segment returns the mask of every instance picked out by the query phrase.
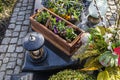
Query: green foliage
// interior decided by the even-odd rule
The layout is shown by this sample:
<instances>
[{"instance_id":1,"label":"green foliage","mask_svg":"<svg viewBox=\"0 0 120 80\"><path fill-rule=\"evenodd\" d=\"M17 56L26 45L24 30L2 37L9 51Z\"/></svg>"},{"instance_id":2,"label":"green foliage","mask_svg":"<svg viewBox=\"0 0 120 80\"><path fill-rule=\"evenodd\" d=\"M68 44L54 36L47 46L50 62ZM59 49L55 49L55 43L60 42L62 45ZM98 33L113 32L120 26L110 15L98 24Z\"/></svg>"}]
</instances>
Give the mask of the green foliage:
<instances>
[{"instance_id":1,"label":"green foliage","mask_svg":"<svg viewBox=\"0 0 120 80\"><path fill-rule=\"evenodd\" d=\"M80 60L81 61L82 61L90 57L97 56L99 56L101 54L97 51L99 50L95 50L87 49L87 51L86 49L84 53L73 54L75 55L71 56L76 59L79 58ZM86 48L87 48L87 47L86 46Z\"/></svg>"},{"instance_id":2,"label":"green foliage","mask_svg":"<svg viewBox=\"0 0 120 80\"><path fill-rule=\"evenodd\" d=\"M2 13L5 8L9 7L9 8L14 5L14 4L16 0L0 0L0 13Z\"/></svg>"},{"instance_id":3,"label":"green foliage","mask_svg":"<svg viewBox=\"0 0 120 80\"><path fill-rule=\"evenodd\" d=\"M105 67L112 66L110 67L117 66L118 66L118 62L117 58L118 60L118 55L111 54L113 53L110 51L105 51L104 53L99 56L99 62Z\"/></svg>"},{"instance_id":4,"label":"green foliage","mask_svg":"<svg viewBox=\"0 0 120 80\"><path fill-rule=\"evenodd\" d=\"M1 5L0 8L0 13L3 11L3 7Z\"/></svg>"},{"instance_id":5,"label":"green foliage","mask_svg":"<svg viewBox=\"0 0 120 80\"><path fill-rule=\"evenodd\" d=\"M69 26L65 24L65 22L56 17L55 18L53 17L50 18L50 22L49 29L50 29L60 36L65 39L69 42L73 41L77 36L77 35L72 27Z\"/></svg>"},{"instance_id":6,"label":"green foliage","mask_svg":"<svg viewBox=\"0 0 120 80\"><path fill-rule=\"evenodd\" d=\"M65 71L61 71L56 74L51 76L49 79L50 80L96 80L95 77L94 77L91 75L89 75L85 73L81 72L77 70L63 70Z\"/></svg>"},{"instance_id":7,"label":"green foliage","mask_svg":"<svg viewBox=\"0 0 120 80\"><path fill-rule=\"evenodd\" d=\"M58 33L63 34L61 33L65 30L66 26L65 28L65 22L64 22L60 20L61 21L58 21L57 25Z\"/></svg>"},{"instance_id":8,"label":"green foliage","mask_svg":"<svg viewBox=\"0 0 120 80\"><path fill-rule=\"evenodd\" d=\"M74 39L76 38L77 34L75 34L74 30L75 29L68 27L66 29L66 35L65 36L66 40L70 41L70 42Z\"/></svg>"},{"instance_id":9,"label":"green foliage","mask_svg":"<svg viewBox=\"0 0 120 80\"><path fill-rule=\"evenodd\" d=\"M104 71L99 72L98 77L97 75L97 80L111 80L109 76L108 70L107 72L106 70Z\"/></svg>"},{"instance_id":10,"label":"green foliage","mask_svg":"<svg viewBox=\"0 0 120 80\"><path fill-rule=\"evenodd\" d=\"M89 31L91 35L92 39L91 37L91 43L94 47L92 48L95 49L101 52L102 53L106 51L107 49L108 44L105 42L103 35L104 34L103 31L104 33L103 29L102 31L100 30L102 29L97 27L96 29L92 28L89 29Z\"/></svg>"},{"instance_id":11,"label":"green foliage","mask_svg":"<svg viewBox=\"0 0 120 80\"><path fill-rule=\"evenodd\" d=\"M45 25L47 21L51 16L49 12L45 11L43 11L39 13L38 12L35 18L37 22L38 21L40 23L44 24Z\"/></svg>"},{"instance_id":12,"label":"green foliage","mask_svg":"<svg viewBox=\"0 0 120 80\"><path fill-rule=\"evenodd\" d=\"M106 72L107 70L110 78L110 80L120 80L120 67L109 67L105 68Z\"/></svg>"},{"instance_id":13,"label":"green foliage","mask_svg":"<svg viewBox=\"0 0 120 80\"><path fill-rule=\"evenodd\" d=\"M98 62L98 58L100 57L90 57L86 62L83 69L81 70L98 70L102 68L103 66Z\"/></svg>"},{"instance_id":14,"label":"green foliage","mask_svg":"<svg viewBox=\"0 0 120 80\"><path fill-rule=\"evenodd\" d=\"M80 18L81 12L83 7L82 6L80 2L81 1L75 0L47 0L49 1L45 1L45 7L49 8L50 9L54 9L52 11L64 18L67 19L65 16L66 16L66 15L71 17L71 19L79 20Z\"/></svg>"},{"instance_id":15,"label":"green foliage","mask_svg":"<svg viewBox=\"0 0 120 80\"><path fill-rule=\"evenodd\" d=\"M49 25L45 26L47 27L55 33L57 34L68 41L69 42L73 41L77 36L77 34L76 34L74 29L69 25L69 26L65 23L66 22L62 20L57 17L54 16L49 13L50 12L44 11L40 11L42 12L37 12L35 18L36 21L44 25L46 25L46 23L47 21Z\"/></svg>"},{"instance_id":16,"label":"green foliage","mask_svg":"<svg viewBox=\"0 0 120 80\"><path fill-rule=\"evenodd\" d=\"M0 0L0 20L6 18L8 18L10 15L15 4L17 0Z\"/></svg>"}]
</instances>

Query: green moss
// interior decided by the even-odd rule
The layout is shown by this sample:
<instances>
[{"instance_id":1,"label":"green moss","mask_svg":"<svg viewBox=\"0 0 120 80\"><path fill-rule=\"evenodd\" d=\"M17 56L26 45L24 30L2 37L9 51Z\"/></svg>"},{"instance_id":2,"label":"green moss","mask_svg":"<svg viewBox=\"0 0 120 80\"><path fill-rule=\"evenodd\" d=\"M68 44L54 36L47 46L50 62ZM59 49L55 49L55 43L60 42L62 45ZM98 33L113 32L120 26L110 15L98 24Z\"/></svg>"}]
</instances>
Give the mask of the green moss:
<instances>
[{"instance_id":1,"label":"green moss","mask_svg":"<svg viewBox=\"0 0 120 80\"><path fill-rule=\"evenodd\" d=\"M10 15L15 4L17 0L0 0L0 20L10 16Z\"/></svg>"},{"instance_id":2,"label":"green moss","mask_svg":"<svg viewBox=\"0 0 120 80\"><path fill-rule=\"evenodd\" d=\"M96 78L94 76L86 74L86 73L81 72L77 70L63 70L65 71L61 71L54 75L50 76L49 80L96 80Z\"/></svg>"}]
</instances>

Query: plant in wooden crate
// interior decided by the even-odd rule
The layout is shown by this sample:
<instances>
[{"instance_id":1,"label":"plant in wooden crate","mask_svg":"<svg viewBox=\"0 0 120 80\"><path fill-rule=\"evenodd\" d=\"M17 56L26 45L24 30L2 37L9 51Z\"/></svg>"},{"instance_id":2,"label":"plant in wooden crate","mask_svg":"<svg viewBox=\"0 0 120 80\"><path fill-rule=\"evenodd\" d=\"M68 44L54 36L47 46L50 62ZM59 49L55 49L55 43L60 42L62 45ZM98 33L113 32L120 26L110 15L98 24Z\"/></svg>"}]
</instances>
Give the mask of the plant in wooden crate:
<instances>
[{"instance_id":1,"label":"plant in wooden crate","mask_svg":"<svg viewBox=\"0 0 120 80\"><path fill-rule=\"evenodd\" d=\"M40 13L38 9L37 12L37 13L35 17L35 20L40 23L44 25L45 25L47 21L51 16L49 12L45 11L44 11Z\"/></svg>"},{"instance_id":2,"label":"plant in wooden crate","mask_svg":"<svg viewBox=\"0 0 120 80\"><path fill-rule=\"evenodd\" d=\"M48 25L49 29L50 29L55 33L62 37L62 38L67 40L68 42L72 42L77 36L77 34L76 34L74 29L70 26L65 24L65 22L61 20L57 17L53 18L51 18L49 23L51 24Z\"/></svg>"},{"instance_id":3,"label":"plant in wooden crate","mask_svg":"<svg viewBox=\"0 0 120 80\"><path fill-rule=\"evenodd\" d=\"M80 14L81 16L82 7L81 3L77 0L71 0L73 1L69 0L55 0L57 1L53 0L52 1L50 0L49 0L45 2L45 7L46 7L50 10L54 12L65 19L73 23L77 22L75 21L80 21ZM54 6L51 7L51 5L53 5L54 3Z\"/></svg>"},{"instance_id":4,"label":"plant in wooden crate","mask_svg":"<svg viewBox=\"0 0 120 80\"><path fill-rule=\"evenodd\" d=\"M80 42L81 44L80 38L81 40L81 35L83 32L82 30L71 23L62 18L56 14L52 12L44 7L35 14L30 17L31 22L32 24L32 28L36 31L42 33L48 41L49 41L54 45L60 49L64 52L68 54L68 55L72 55L77 49L79 46L80 48Z\"/></svg>"}]
</instances>

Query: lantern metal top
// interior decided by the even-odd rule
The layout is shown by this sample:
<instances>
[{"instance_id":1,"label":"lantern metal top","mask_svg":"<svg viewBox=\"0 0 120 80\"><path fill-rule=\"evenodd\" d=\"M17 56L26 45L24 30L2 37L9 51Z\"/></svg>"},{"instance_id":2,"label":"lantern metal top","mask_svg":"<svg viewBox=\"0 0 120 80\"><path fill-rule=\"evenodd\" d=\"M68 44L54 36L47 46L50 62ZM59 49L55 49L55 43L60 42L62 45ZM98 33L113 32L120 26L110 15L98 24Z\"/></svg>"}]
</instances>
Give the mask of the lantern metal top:
<instances>
[{"instance_id":1,"label":"lantern metal top","mask_svg":"<svg viewBox=\"0 0 120 80\"><path fill-rule=\"evenodd\" d=\"M27 34L25 38L23 40L23 46L26 50L30 51L34 51L39 49L43 46L44 42L44 38L42 34L36 32L32 32L32 33Z\"/></svg>"}]
</instances>

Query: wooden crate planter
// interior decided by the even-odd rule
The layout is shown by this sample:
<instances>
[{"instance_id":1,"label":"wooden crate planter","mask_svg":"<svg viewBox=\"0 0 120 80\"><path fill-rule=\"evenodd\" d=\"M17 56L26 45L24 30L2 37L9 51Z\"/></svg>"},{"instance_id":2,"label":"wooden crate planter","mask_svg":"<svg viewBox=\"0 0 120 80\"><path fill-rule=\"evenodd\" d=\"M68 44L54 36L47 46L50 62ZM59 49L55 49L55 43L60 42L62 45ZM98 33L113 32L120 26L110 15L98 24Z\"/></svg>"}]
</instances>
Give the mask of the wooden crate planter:
<instances>
[{"instance_id":1,"label":"wooden crate planter","mask_svg":"<svg viewBox=\"0 0 120 80\"><path fill-rule=\"evenodd\" d=\"M62 18L57 15L49 10L43 7L40 11L40 12L44 11L48 11L50 14L51 15L55 17L57 17L63 21L66 23L64 24L70 25L73 29L77 31L78 33L76 38L70 42L67 41L61 37L57 34L56 34L46 26L49 26L49 22L48 20L46 25L44 25L38 22L34 19L36 15L37 14L33 14L30 18L31 23L32 25L32 29L36 31L37 32L38 32L42 33L45 38L46 39L55 46L68 55L72 55L81 45L81 39L80 41L81 37L81 36L83 32L83 31L74 25Z\"/></svg>"}]
</instances>

